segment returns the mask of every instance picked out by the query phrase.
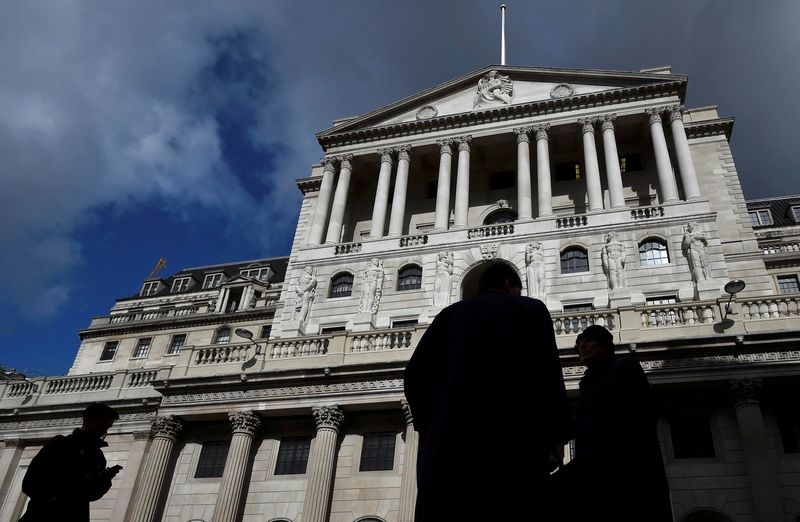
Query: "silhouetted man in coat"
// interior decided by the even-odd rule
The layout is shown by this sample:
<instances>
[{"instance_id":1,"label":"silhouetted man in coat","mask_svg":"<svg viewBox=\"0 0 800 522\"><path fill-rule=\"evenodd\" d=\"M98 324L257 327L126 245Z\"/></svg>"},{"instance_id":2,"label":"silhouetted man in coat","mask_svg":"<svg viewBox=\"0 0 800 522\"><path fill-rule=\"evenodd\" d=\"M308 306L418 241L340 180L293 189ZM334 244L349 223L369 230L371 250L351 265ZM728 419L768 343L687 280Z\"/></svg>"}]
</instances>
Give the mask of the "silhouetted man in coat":
<instances>
[{"instance_id":1,"label":"silhouetted man in coat","mask_svg":"<svg viewBox=\"0 0 800 522\"><path fill-rule=\"evenodd\" d=\"M23 480L22 490L30 499L26 512L19 521L24 522L55 521L86 522L90 520L89 503L101 498L111 487L111 480L120 470L121 466L107 467L101 448L109 445L102 439L119 415L110 406L100 403L94 403L85 408L82 427L76 429L68 436L56 436L47 443L32 460Z\"/></svg>"},{"instance_id":2,"label":"silhouetted man in coat","mask_svg":"<svg viewBox=\"0 0 800 522\"><path fill-rule=\"evenodd\" d=\"M451 520L512 520L519 516L534 521L537 514L547 515L550 503L544 488L549 471L556 467L563 456L563 445L570 437L571 423L551 318L544 304L537 300L520 296L521 282L516 270L499 262L487 269L480 281L480 296L448 306L438 314L419 343L405 370L405 392L419 436L416 522Z\"/></svg>"}]
</instances>

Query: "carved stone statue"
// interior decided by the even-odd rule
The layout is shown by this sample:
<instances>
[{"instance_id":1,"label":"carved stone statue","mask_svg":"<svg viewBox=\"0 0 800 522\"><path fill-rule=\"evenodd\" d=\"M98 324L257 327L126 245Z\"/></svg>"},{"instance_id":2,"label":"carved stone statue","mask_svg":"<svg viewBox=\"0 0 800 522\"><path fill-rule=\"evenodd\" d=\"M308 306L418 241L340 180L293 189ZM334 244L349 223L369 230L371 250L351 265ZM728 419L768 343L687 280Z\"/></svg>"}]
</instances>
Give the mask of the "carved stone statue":
<instances>
[{"instance_id":1,"label":"carved stone statue","mask_svg":"<svg viewBox=\"0 0 800 522\"><path fill-rule=\"evenodd\" d=\"M542 299L546 298L546 272L543 247L541 242L536 241L528 244L526 248L526 255L528 295L535 298Z\"/></svg>"},{"instance_id":2,"label":"carved stone statue","mask_svg":"<svg viewBox=\"0 0 800 522\"><path fill-rule=\"evenodd\" d=\"M437 262L434 285L434 306L448 306L450 302L453 274L453 252L440 252L437 258Z\"/></svg>"},{"instance_id":3,"label":"carved stone statue","mask_svg":"<svg viewBox=\"0 0 800 522\"><path fill-rule=\"evenodd\" d=\"M698 223L691 222L684 229L684 235L682 241L682 253L687 258L693 281L697 284L699 282L711 279L710 266L707 250L707 240Z\"/></svg>"},{"instance_id":4,"label":"carved stone statue","mask_svg":"<svg viewBox=\"0 0 800 522\"><path fill-rule=\"evenodd\" d=\"M294 319L304 324L307 320L310 308L315 296L315 291L318 281L311 266L306 266L303 273L296 283L295 290L296 295L295 304L295 315Z\"/></svg>"},{"instance_id":5,"label":"carved stone statue","mask_svg":"<svg viewBox=\"0 0 800 522\"><path fill-rule=\"evenodd\" d=\"M366 313L373 314L377 313L380 303L384 278L383 261L373 257L371 260L368 267L365 271L362 286L362 292L360 304L360 313Z\"/></svg>"},{"instance_id":6,"label":"carved stone statue","mask_svg":"<svg viewBox=\"0 0 800 522\"><path fill-rule=\"evenodd\" d=\"M608 279L610 294L612 295L618 290L627 288L627 284L625 271L626 257L626 248L624 243L620 238L617 232L612 231L604 236L605 242L601 254L602 267Z\"/></svg>"},{"instance_id":7,"label":"carved stone statue","mask_svg":"<svg viewBox=\"0 0 800 522\"><path fill-rule=\"evenodd\" d=\"M476 109L482 105L510 104L513 96L513 85L508 75L500 75L497 70L492 70L485 75L479 80L477 92L472 108Z\"/></svg>"}]
</instances>

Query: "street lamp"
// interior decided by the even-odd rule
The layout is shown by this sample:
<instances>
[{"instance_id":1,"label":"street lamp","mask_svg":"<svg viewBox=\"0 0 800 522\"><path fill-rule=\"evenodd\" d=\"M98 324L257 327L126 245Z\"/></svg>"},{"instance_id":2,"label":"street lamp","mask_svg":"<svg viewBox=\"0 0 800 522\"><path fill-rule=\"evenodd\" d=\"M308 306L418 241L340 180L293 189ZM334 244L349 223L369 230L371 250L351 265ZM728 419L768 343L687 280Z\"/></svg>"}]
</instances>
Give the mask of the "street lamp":
<instances>
[{"instance_id":1,"label":"street lamp","mask_svg":"<svg viewBox=\"0 0 800 522\"><path fill-rule=\"evenodd\" d=\"M746 284L743 280L732 280L724 285L724 291L729 294L729 299L725 306L725 312L726 316L733 313L731 302L734 296L745 288Z\"/></svg>"},{"instance_id":2,"label":"street lamp","mask_svg":"<svg viewBox=\"0 0 800 522\"><path fill-rule=\"evenodd\" d=\"M250 330L243 328L235 328L235 334L246 339L247 339L253 343L255 347L255 355L261 355L261 346L253 340L253 334Z\"/></svg>"}]
</instances>

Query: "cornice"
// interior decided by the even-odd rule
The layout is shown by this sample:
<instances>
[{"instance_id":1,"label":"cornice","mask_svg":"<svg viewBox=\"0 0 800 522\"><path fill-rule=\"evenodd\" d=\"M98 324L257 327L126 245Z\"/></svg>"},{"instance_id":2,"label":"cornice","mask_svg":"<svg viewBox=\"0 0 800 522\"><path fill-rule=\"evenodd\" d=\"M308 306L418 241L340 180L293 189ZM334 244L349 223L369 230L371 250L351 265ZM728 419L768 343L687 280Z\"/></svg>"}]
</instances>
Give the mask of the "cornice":
<instances>
[{"instance_id":1,"label":"cornice","mask_svg":"<svg viewBox=\"0 0 800 522\"><path fill-rule=\"evenodd\" d=\"M731 118L721 118L712 120L688 123L684 125L686 134L688 139L714 136L725 135L726 139L730 140L735 120L732 116Z\"/></svg>"},{"instance_id":2,"label":"cornice","mask_svg":"<svg viewBox=\"0 0 800 522\"><path fill-rule=\"evenodd\" d=\"M322 180L322 176L317 176L313 177L309 177L296 179L295 181L297 185L301 192L305 195L311 192L318 192L320 188Z\"/></svg>"},{"instance_id":3,"label":"cornice","mask_svg":"<svg viewBox=\"0 0 800 522\"><path fill-rule=\"evenodd\" d=\"M168 317L150 320L129 322L92 327L78 331L80 340L117 335L172 329L186 327L228 323L247 321L255 319L273 319L278 305L269 308L265 308L222 314L209 313L192 316L177 317Z\"/></svg>"},{"instance_id":4,"label":"cornice","mask_svg":"<svg viewBox=\"0 0 800 522\"><path fill-rule=\"evenodd\" d=\"M676 96L683 100L687 79L681 79L657 83L590 93L558 99L551 99L519 104L498 106L487 109L437 117L426 120L419 120L350 131L345 130L338 132L334 129L316 135L323 150L337 146L343 146L380 140L473 126L488 123L548 115L567 111L601 107L620 103L658 98L668 96Z\"/></svg>"}]
</instances>

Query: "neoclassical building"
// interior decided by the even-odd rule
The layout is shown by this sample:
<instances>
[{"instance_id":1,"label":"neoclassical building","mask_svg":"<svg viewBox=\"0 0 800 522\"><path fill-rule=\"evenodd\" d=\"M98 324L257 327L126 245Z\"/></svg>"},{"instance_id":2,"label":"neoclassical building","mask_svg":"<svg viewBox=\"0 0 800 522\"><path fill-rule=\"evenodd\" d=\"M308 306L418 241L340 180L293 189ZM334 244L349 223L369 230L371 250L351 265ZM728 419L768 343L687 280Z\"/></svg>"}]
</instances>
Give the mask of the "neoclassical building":
<instances>
[{"instance_id":1,"label":"neoclassical building","mask_svg":"<svg viewBox=\"0 0 800 522\"><path fill-rule=\"evenodd\" d=\"M291 252L285 257L192 268L149 279L80 332L81 343L68 376L0 381L0 521L16 520L26 503L20 484L28 463L45 441L80 424L80 412L89 401L107 401L122 414L108 438L108 463L124 465L110 492L91 507L93 520L134 521L411 522L415 496L416 431L403 397L402 369L428 325L443 307L476 294L479 275L492 263L507 263L519 271L527 295L543 300L551 312L567 387L574 401L583 370L573 349L576 334L590 324L602 324L612 332L620 350L641 361L658 396L660 435L676 521L797 521L800 513L800 287L800 198L745 201L729 144L734 118L718 116L716 107L684 108L687 76L673 74L668 67L631 72L489 66L359 117L338 120L317 136L324 155L297 184L303 197ZM480 448L480 411L463 430Z\"/></svg>"}]
</instances>

